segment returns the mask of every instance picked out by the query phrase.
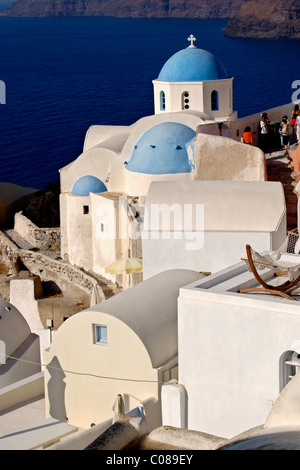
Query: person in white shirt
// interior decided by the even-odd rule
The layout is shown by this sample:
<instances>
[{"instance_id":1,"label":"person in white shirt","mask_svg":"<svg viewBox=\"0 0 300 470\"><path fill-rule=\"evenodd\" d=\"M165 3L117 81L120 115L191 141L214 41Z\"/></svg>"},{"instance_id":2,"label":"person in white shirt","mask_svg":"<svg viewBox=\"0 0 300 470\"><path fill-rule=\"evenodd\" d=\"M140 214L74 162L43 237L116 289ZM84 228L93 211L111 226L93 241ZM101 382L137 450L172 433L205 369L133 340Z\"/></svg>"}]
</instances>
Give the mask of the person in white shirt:
<instances>
[{"instance_id":1,"label":"person in white shirt","mask_svg":"<svg viewBox=\"0 0 300 470\"><path fill-rule=\"evenodd\" d=\"M259 124L260 138L260 146L261 150L266 151L268 146L268 129L269 121L268 117L266 113L262 113L261 117L262 117Z\"/></svg>"}]
</instances>

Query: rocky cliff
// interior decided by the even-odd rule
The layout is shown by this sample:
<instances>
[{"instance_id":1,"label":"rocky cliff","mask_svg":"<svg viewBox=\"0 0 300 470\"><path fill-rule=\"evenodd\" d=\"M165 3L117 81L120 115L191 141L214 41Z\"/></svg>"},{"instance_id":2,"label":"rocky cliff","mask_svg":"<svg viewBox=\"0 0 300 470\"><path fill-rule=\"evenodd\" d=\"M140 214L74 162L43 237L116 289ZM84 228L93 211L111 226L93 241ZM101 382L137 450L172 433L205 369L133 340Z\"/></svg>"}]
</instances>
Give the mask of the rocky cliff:
<instances>
[{"instance_id":1,"label":"rocky cliff","mask_svg":"<svg viewBox=\"0 0 300 470\"><path fill-rule=\"evenodd\" d=\"M59 199L60 191L60 183L49 184L44 188L36 192L27 205L23 209L23 214L39 227L60 227Z\"/></svg>"},{"instance_id":2,"label":"rocky cliff","mask_svg":"<svg viewBox=\"0 0 300 470\"><path fill-rule=\"evenodd\" d=\"M300 39L300 0L249 0L241 6L239 11L228 23L226 27L226 36L235 37L263 38L278 39L283 38Z\"/></svg>"},{"instance_id":3,"label":"rocky cliff","mask_svg":"<svg viewBox=\"0 0 300 470\"><path fill-rule=\"evenodd\" d=\"M212 19L223 18L230 18L238 12L241 5L247 0L18 0L12 4L10 8L0 14L0 16L23 17L76 16L106 16L121 17L144 18L157 18L180 17Z\"/></svg>"},{"instance_id":4,"label":"rocky cliff","mask_svg":"<svg viewBox=\"0 0 300 470\"><path fill-rule=\"evenodd\" d=\"M232 37L267 38L285 38L300 39L300 0L173 0L17 0L6 10L0 13L0 16L21 17L47 17L70 16L107 16L129 18L191 18L214 19L225 18L229 19L226 29L226 35Z\"/></svg>"}]
</instances>

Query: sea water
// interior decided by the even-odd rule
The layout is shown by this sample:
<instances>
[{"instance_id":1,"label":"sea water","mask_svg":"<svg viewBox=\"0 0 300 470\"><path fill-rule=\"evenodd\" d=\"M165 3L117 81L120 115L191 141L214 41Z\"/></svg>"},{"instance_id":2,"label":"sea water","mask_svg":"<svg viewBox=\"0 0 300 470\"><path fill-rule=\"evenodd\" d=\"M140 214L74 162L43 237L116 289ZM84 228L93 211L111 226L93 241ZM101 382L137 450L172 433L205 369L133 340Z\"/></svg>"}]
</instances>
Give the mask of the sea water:
<instances>
[{"instance_id":1,"label":"sea water","mask_svg":"<svg viewBox=\"0 0 300 470\"><path fill-rule=\"evenodd\" d=\"M195 45L212 53L222 62L229 75L234 77L233 86L234 108L241 117L290 102L293 91L292 84L300 80L300 70L297 62L300 41L235 39L224 37L225 20L167 19L122 19L98 17L70 17L66 18L0 18L0 83L5 84L5 98L0 105L0 180L40 189L49 183L59 181L59 169L76 159L82 151L85 134L89 127L94 124L113 125L129 125L144 116L153 114L154 110L152 80L157 78L163 65L173 54L189 45L187 38L192 33L197 39Z\"/></svg>"}]
</instances>

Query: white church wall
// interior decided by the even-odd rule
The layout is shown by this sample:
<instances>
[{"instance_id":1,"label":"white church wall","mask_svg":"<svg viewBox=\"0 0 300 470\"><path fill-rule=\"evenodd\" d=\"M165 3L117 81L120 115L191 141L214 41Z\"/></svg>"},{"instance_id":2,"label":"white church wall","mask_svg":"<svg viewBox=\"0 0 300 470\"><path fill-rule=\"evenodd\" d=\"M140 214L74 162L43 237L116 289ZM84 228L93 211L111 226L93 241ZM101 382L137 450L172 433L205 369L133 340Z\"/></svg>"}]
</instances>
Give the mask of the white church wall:
<instances>
[{"instance_id":1,"label":"white church wall","mask_svg":"<svg viewBox=\"0 0 300 470\"><path fill-rule=\"evenodd\" d=\"M230 267L223 271L180 290L178 319L179 347L179 382L185 387L188 398L188 428L223 437L230 438L244 431L265 423L272 406L281 391L280 378L282 374L281 356L288 351L299 350L299 325L300 319L297 302L282 300L269 295L241 294L237 293L239 283L254 277L244 267L237 275L237 267Z\"/></svg>"},{"instance_id":2,"label":"white church wall","mask_svg":"<svg viewBox=\"0 0 300 470\"><path fill-rule=\"evenodd\" d=\"M221 118L227 121L231 116L233 112L232 99L232 87L233 77L228 79L220 80L214 80L208 81L203 83L203 112L210 114L214 117L213 118L217 120ZM218 105L216 110L212 110L211 101L211 93L216 90L218 98L217 99Z\"/></svg>"},{"instance_id":3,"label":"white church wall","mask_svg":"<svg viewBox=\"0 0 300 470\"><path fill-rule=\"evenodd\" d=\"M62 259L63 259L68 256L68 246L69 242L68 237L68 195L63 193L61 193L59 197L60 222L61 240L61 255Z\"/></svg>"},{"instance_id":4,"label":"white church wall","mask_svg":"<svg viewBox=\"0 0 300 470\"><path fill-rule=\"evenodd\" d=\"M99 125L93 125L89 127L86 133L83 148L83 153L90 149L108 140L113 138L119 144L124 143L128 136L130 131L130 126L121 126Z\"/></svg>"},{"instance_id":5,"label":"white church wall","mask_svg":"<svg viewBox=\"0 0 300 470\"><path fill-rule=\"evenodd\" d=\"M153 81L154 91L154 104L155 114L162 114L170 112L179 112L183 110L193 110L204 113L211 117L218 120L222 119L226 120L236 118L236 113L233 113L232 99L232 86L233 78L221 80L213 80L202 82L170 82L155 80ZM212 111L211 100L211 94L215 89L218 94L218 109ZM162 107L161 93L164 92L164 107Z\"/></svg>"},{"instance_id":6,"label":"white church wall","mask_svg":"<svg viewBox=\"0 0 300 470\"><path fill-rule=\"evenodd\" d=\"M62 203L66 209L65 223L62 227L62 248L63 246L62 258L66 253L71 264L79 266L87 270L92 269L93 263L93 257L91 241L92 237L92 228L91 205L90 196L77 196L70 194L62 194L61 199Z\"/></svg>"},{"instance_id":7,"label":"white church wall","mask_svg":"<svg viewBox=\"0 0 300 470\"><path fill-rule=\"evenodd\" d=\"M157 175L141 173L126 171L126 190L127 194L133 194L136 196L145 196L148 192L149 189L152 182L162 182L160 183L171 181L192 181L194 174L192 173L178 173L161 175Z\"/></svg>"},{"instance_id":8,"label":"white church wall","mask_svg":"<svg viewBox=\"0 0 300 470\"><path fill-rule=\"evenodd\" d=\"M153 81L154 89L154 98L155 114L160 114L166 112L179 112L186 109L192 109L200 112L204 112L203 82L168 82L155 80ZM165 109L161 109L161 94L162 90L165 94ZM183 93L188 93L188 102L184 103ZM187 104L188 108L183 107Z\"/></svg>"},{"instance_id":9,"label":"white church wall","mask_svg":"<svg viewBox=\"0 0 300 470\"><path fill-rule=\"evenodd\" d=\"M106 148L96 147L86 151L71 163L60 170L61 189L61 193L71 192L74 184L77 180L83 176L90 175L97 177L107 186L107 188L113 191L118 190L122 191L122 187L116 188L111 188L110 180L111 174L119 176L113 180L120 186L122 186L122 172L124 165L123 161L120 156L113 151Z\"/></svg>"},{"instance_id":10,"label":"white church wall","mask_svg":"<svg viewBox=\"0 0 300 470\"><path fill-rule=\"evenodd\" d=\"M114 281L122 281L121 275L109 275L109 273L105 273L105 267L118 259L127 257L128 253L128 219L126 210L121 203L122 199L122 194L116 193L104 193L101 195L91 194L91 205L93 225L92 227L93 263L93 271L100 274L104 275ZM119 211L123 211L122 215Z\"/></svg>"}]
</instances>

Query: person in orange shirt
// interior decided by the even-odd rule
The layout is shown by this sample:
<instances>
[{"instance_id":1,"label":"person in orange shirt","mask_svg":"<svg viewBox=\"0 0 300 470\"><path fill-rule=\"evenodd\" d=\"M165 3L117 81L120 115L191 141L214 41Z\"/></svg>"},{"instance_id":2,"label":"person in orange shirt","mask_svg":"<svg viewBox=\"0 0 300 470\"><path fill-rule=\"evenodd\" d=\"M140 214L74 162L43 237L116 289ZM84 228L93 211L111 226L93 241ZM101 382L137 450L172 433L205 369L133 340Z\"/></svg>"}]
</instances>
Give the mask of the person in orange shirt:
<instances>
[{"instance_id":1,"label":"person in orange shirt","mask_svg":"<svg viewBox=\"0 0 300 470\"><path fill-rule=\"evenodd\" d=\"M252 134L250 126L246 126L246 127L242 135L242 142L247 143L245 144L253 145L253 134Z\"/></svg>"}]
</instances>

